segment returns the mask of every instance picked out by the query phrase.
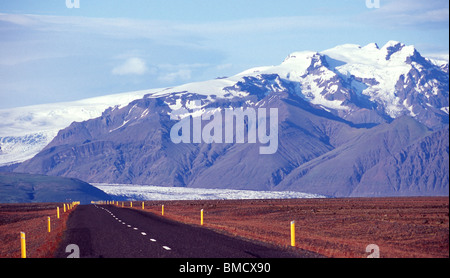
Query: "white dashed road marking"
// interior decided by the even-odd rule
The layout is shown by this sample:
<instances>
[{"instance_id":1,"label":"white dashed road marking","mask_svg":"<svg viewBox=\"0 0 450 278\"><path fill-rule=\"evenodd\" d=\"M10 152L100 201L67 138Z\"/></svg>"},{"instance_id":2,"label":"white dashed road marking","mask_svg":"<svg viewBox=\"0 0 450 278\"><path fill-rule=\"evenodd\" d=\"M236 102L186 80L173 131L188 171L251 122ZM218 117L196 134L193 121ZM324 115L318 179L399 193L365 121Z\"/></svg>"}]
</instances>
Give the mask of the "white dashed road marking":
<instances>
[{"instance_id":1,"label":"white dashed road marking","mask_svg":"<svg viewBox=\"0 0 450 278\"><path fill-rule=\"evenodd\" d=\"M102 207L99 207L102 209L106 211L114 218L120 223L123 223L121 224L126 225L126 223L121 220L117 217L110 211ZM172 250L171 249L170 247L166 246L162 246L162 248L168 251ZM156 242L156 239L150 238L151 243L152 242ZM141 231L141 235L146 236L147 234L148 233L142 232ZM137 227L133 227L134 230L138 230L138 228ZM127 225L127 227L132 228L132 226L131 225ZM97 205L96 207L98 208Z\"/></svg>"}]
</instances>

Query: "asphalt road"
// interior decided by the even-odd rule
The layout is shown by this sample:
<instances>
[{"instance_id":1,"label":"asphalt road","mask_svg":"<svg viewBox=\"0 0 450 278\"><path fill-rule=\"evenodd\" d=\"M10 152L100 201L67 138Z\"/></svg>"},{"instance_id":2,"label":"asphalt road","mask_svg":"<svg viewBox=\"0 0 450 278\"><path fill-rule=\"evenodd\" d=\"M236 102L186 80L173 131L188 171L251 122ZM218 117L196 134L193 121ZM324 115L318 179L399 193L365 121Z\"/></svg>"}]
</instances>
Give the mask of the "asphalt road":
<instances>
[{"instance_id":1,"label":"asphalt road","mask_svg":"<svg viewBox=\"0 0 450 278\"><path fill-rule=\"evenodd\" d=\"M202 227L184 224L161 217L148 212L133 209L116 207L111 205L79 205L69 218L67 224L67 228L55 257L65 258L76 253L73 249L66 252L66 247L71 244L76 244L79 248L79 257L84 258L96 258L100 257L109 258L285 258L314 257L318 255L306 251L302 253L285 250L268 244L244 240L224 235Z\"/></svg>"}]
</instances>

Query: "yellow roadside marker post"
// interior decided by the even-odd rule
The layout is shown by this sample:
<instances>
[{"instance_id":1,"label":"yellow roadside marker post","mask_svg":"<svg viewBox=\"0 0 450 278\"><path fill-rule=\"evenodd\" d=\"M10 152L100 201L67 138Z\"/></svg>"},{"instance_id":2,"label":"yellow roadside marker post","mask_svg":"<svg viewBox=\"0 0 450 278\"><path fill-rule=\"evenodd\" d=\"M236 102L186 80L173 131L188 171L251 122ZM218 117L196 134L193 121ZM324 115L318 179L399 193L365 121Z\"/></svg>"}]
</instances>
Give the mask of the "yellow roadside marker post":
<instances>
[{"instance_id":1,"label":"yellow roadside marker post","mask_svg":"<svg viewBox=\"0 0 450 278\"><path fill-rule=\"evenodd\" d=\"M63 207L63 211L65 214L66 210L66 204L64 202Z\"/></svg>"},{"instance_id":2,"label":"yellow roadside marker post","mask_svg":"<svg viewBox=\"0 0 450 278\"><path fill-rule=\"evenodd\" d=\"M49 216L48 218L48 231L50 234L51 230L51 220Z\"/></svg>"},{"instance_id":3,"label":"yellow roadside marker post","mask_svg":"<svg viewBox=\"0 0 450 278\"><path fill-rule=\"evenodd\" d=\"M130 201L130 208L132 208L132 201Z\"/></svg>"},{"instance_id":4,"label":"yellow roadside marker post","mask_svg":"<svg viewBox=\"0 0 450 278\"><path fill-rule=\"evenodd\" d=\"M204 212L202 208L201 210L201 224L203 227L204 220L203 222L204 218Z\"/></svg>"},{"instance_id":5,"label":"yellow roadside marker post","mask_svg":"<svg viewBox=\"0 0 450 278\"><path fill-rule=\"evenodd\" d=\"M142 210L144 210L144 202L142 202Z\"/></svg>"},{"instance_id":6,"label":"yellow roadside marker post","mask_svg":"<svg viewBox=\"0 0 450 278\"><path fill-rule=\"evenodd\" d=\"M295 247L295 221L291 221L290 227L291 231L291 246Z\"/></svg>"},{"instance_id":7,"label":"yellow roadside marker post","mask_svg":"<svg viewBox=\"0 0 450 278\"><path fill-rule=\"evenodd\" d=\"M164 205L162 205L161 215L164 216Z\"/></svg>"},{"instance_id":8,"label":"yellow roadside marker post","mask_svg":"<svg viewBox=\"0 0 450 278\"><path fill-rule=\"evenodd\" d=\"M20 232L20 236L21 252L21 258L26 258L26 243L25 234L24 232Z\"/></svg>"},{"instance_id":9,"label":"yellow roadside marker post","mask_svg":"<svg viewBox=\"0 0 450 278\"><path fill-rule=\"evenodd\" d=\"M59 207L57 207L57 219L59 219L60 218Z\"/></svg>"}]
</instances>

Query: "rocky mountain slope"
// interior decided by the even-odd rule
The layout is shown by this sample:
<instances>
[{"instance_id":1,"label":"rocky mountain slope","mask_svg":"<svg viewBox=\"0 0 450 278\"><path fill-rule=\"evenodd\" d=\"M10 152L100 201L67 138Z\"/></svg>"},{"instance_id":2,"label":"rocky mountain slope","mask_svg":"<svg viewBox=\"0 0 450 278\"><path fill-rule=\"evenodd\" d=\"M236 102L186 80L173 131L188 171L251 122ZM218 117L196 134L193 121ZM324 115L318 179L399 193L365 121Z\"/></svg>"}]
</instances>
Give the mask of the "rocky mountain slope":
<instances>
[{"instance_id":1,"label":"rocky mountain slope","mask_svg":"<svg viewBox=\"0 0 450 278\"><path fill-rule=\"evenodd\" d=\"M289 55L281 65L251 69L231 77L195 83L155 91L122 107L106 109L100 117L82 122L75 122L59 132L52 142L33 158L19 165L15 171L74 177L91 182L128 183L173 186L267 190L290 190L334 196L448 195L448 119L448 66L436 63L421 56L414 47L391 41L380 48L375 44L365 46L345 45L321 52L297 52ZM272 154L260 154L261 141L240 143L235 140L230 143L217 142L183 143L176 144L171 139L171 129L178 121L172 116L181 111L193 122L201 114L223 113L227 109L252 109L257 112L261 109L277 108L278 114L277 122L278 132L277 151ZM226 125L226 119L201 119L203 129L217 123L224 123L214 133ZM191 126L190 142L197 136ZM266 121L271 124L271 119L266 113ZM247 117L246 126L252 126Z\"/></svg>"}]
</instances>

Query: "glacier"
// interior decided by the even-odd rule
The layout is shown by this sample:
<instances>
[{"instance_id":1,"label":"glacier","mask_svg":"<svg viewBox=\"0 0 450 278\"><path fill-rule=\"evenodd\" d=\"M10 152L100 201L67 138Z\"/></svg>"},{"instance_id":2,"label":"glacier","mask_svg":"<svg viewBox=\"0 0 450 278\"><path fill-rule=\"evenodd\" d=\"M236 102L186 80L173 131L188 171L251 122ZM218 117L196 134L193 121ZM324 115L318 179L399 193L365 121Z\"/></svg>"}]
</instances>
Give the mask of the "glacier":
<instances>
[{"instance_id":1,"label":"glacier","mask_svg":"<svg viewBox=\"0 0 450 278\"><path fill-rule=\"evenodd\" d=\"M262 191L246 190L224 189L189 188L183 187L171 187L157 186L126 184L118 184L92 183L92 185L105 192L110 195L112 199L129 200L131 201L136 200L148 201L149 200L218 200L241 199L282 199L305 198L327 198L323 195L289 191Z\"/></svg>"},{"instance_id":2,"label":"glacier","mask_svg":"<svg viewBox=\"0 0 450 278\"><path fill-rule=\"evenodd\" d=\"M77 101L37 105L5 109L0 109L0 166L8 165L25 161L31 158L49 144L58 133L58 131L65 128L75 121L83 121L100 116L108 107L120 108L135 100L155 91L156 90L144 90L84 99Z\"/></svg>"}]
</instances>

